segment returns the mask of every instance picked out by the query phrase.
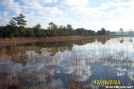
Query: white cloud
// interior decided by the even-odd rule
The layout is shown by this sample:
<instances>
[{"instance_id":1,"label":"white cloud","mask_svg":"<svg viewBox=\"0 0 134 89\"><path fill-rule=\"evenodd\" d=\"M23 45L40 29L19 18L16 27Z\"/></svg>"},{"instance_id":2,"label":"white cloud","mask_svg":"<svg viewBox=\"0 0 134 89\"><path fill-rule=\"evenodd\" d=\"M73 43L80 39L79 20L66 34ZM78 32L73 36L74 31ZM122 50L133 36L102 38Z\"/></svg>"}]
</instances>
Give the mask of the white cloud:
<instances>
[{"instance_id":1,"label":"white cloud","mask_svg":"<svg viewBox=\"0 0 134 89\"><path fill-rule=\"evenodd\" d=\"M54 0L52 1L57 2L59 0Z\"/></svg>"},{"instance_id":2,"label":"white cloud","mask_svg":"<svg viewBox=\"0 0 134 89\"><path fill-rule=\"evenodd\" d=\"M30 2L32 3L33 2L40 2L41 0L32 0L33 1L31 2L31 0L25 0L21 0L21 2L25 3L26 5L26 2ZM44 2L51 2L53 0L43 0L41 1ZM27 3L28 4L30 3Z\"/></svg>"},{"instance_id":3,"label":"white cloud","mask_svg":"<svg viewBox=\"0 0 134 89\"><path fill-rule=\"evenodd\" d=\"M5 8L2 8L5 10L2 12L0 12L0 18L1 22L0 20L0 25L7 25L9 21L12 17L11 15L10 17L10 14L14 14L17 15L21 13L21 11L20 4L18 2L14 2L14 0L2 0L2 2L0 4L1 5ZM15 15L13 15L13 16L14 16Z\"/></svg>"},{"instance_id":4,"label":"white cloud","mask_svg":"<svg viewBox=\"0 0 134 89\"><path fill-rule=\"evenodd\" d=\"M34 11L30 13L29 14L25 13L26 14L26 18L28 22L27 23L28 26L32 27L38 23L40 23L43 28L47 28L48 27L48 23L51 22L53 22L57 24L58 23L60 19L62 19L63 12L56 7L51 7L53 8L47 7L43 8L41 8L43 9L36 12Z\"/></svg>"},{"instance_id":5,"label":"white cloud","mask_svg":"<svg viewBox=\"0 0 134 89\"><path fill-rule=\"evenodd\" d=\"M37 4L41 4L40 5L48 3L53 3L59 1L57 0L32 0L32 3L31 0L20 0L26 5L33 5L33 6Z\"/></svg>"},{"instance_id":6,"label":"white cloud","mask_svg":"<svg viewBox=\"0 0 134 89\"><path fill-rule=\"evenodd\" d=\"M115 29L113 30L118 30L121 26L124 30L125 29L131 28L134 29L133 22L134 24L134 16L133 18L134 12L134 1L132 0L115 0L104 3L103 2L99 5L95 7L91 7L92 1L89 2L89 0L31 0L21 0L20 2L16 2L13 0L3 0L1 3L1 5L5 7L4 8L5 11L1 13L6 13L8 14L4 17L6 18L1 18L4 16L0 16L0 19L3 20L4 23L0 23L2 25L7 22L8 18L10 21L10 17L15 16L16 16L21 13L22 13L26 16L27 22L27 26L33 27L35 24L39 23L41 24L43 28L47 28L49 22L53 22L57 24L57 25L61 25L72 24L73 27L75 28L82 27L88 29L98 30L104 27L110 30ZM10 14L15 14L11 16Z\"/></svg>"},{"instance_id":7,"label":"white cloud","mask_svg":"<svg viewBox=\"0 0 134 89\"><path fill-rule=\"evenodd\" d=\"M9 22L8 12L4 11L5 12L0 12L0 25L7 25L5 24Z\"/></svg>"},{"instance_id":8,"label":"white cloud","mask_svg":"<svg viewBox=\"0 0 134 89\"><path fill-rule=\"evenodd\" d=\"M79 9L86 7L89 3L89 1L87 0L61 0L61 6L62 6L73 11Z\"/></svg>"},{"instance_id":9,"label":"white cloud","mask_svg":"<svg viewBox=\"0 0 134 89\"><path fill-rule=\"evenodd\" d=\"M4 6L6 11L15 13L16 14L20 13L21 11L19 4L19 3L13 1L15 0L3 0L1 3L2 6Z\"/></svg>"},{"instance_id":10,"label":"white cloud","mask_svg":"<svg viewBox=\"0 0 134 89\"><path fill-rule=\"evenodd\" d=\"M94 8L90 8L88 7L82 8L78 10L75 10L74 12L77 17L85 19L84 18L87 20L83 20L79 22L83 22L81 24L85 25L86 28L90 27L94 29L96 29L96 25L98 29L98 27L103 27L107 28L111 30L117 30L121 27L125 28L126 29L130 29L128 28L132 27L134 28L132 24L133 23L134 23L133 17L132 16L134 15L133 11L134 13L134 8L133 3L134 5L134 1L130 0L129 2L122 2L124 1L116 2L118 1L114 2L103 3L99 6ZM89 25L90 23L90 26Z\"/></svg>"},{"instance_id":11,"label":"white cloud","mask_svg":"<svg viewBox=\"0 0 134 89\"><path fill-rule=\"evenodd\" d=\"M44 14L47 14L49 16L54 16L63 14L63 12L56 7L53 7L49 8L51 7L47 7L43 9L44 10L39 12L44 12Z\"/></svg>"},{"instance_id":12,"label":"white cloud","mask_svg":"<svg viewBox=\"0 0 134 89\"><path fill-rule=\"evenodd\" d=\"M39 10L43 8L41 5L40 3L39 5L39 2L35 0L32 1L32 2L28 0L23 0L23 1L25 5L25 9L28 9Z\"/></svg>"}]
</instances>

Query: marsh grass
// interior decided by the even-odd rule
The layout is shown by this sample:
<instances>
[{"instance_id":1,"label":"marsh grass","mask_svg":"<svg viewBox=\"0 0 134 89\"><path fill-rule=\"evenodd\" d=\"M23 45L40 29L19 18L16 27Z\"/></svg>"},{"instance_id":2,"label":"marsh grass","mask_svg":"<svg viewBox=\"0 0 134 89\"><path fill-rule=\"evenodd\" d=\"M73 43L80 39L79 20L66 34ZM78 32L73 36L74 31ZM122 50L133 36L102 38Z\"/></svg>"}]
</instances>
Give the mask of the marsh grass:
<instances>
[{"instance_id":1,"label":"marsh grass","mask_svg":"<svg viewBox=\"0 0 134 89\"><path fill-rule=\"evenodd\" d=\"M60 42L66 41L77 40L86 38L90 38L89 37L75 36L61 36L59 37L53 37L39 38L26 38L22 37L18 38L8 38L0 39L0 45L1 47L12 46L22 45L29 44L35 45L35 43L42 42L57 42L62 41Z\"/></svg>"},{"instance_id":2,"label":"marsh grass","mask_svg":"<svg viewBox=\"0 0 134 89\"><path fill-rule=\"evenodd\" d=\"M45 79L47 78L54 79L52 78L58 79L58 77L57 70L54 71L52 67L49 65L54 65L54 63L58 65L60 62L60 60L56 54L58 53L56 52L63 52L63 58L68 61L67 62L66 71L70 68L72 68L71 74L72 76L72 80L67 79L70 77L66 77L68 86L68 89L94 89L94 87L90 86L90 84L87 85L80 81L81 73L83 73L85 69L82 69L83 65L80 64L85 63L84 65L85 67L86 65L85 70L89 68L89 64L94 62L94 67L90 68L92 77L87 77L91 80L95 79L96 78L92 76L92 74L97 75L97 79L102 79L102 74L99 73L100 69L97 67L99 63L101 63L103 67L102 68L103 75L105 75L105 79L107 80L111 79L109 71L110 70L106 67L112 64L114 64L113 62L110 46L111 46L110 42L107 46L108 50L109 51L105 52L100 48L102 48L102 44L105 44L109 39L110 41L110 37L96 37L98 38L91 37L90 39L82 40L79 41L81 42L73 41L74 42L68 41L68 45L72 45L73 42L78 45L82 45L87 43L89 42L94 43L99 50L99 51L93 53L89 53L88 56L84 55L87 51L82 49L83 53L83 54L78 54L82 51L80 49L78 50L72 49L72 46L61 46L57 47L58 43L52 47L51 45L48 45L48 48L44 49L49 54L43 57L41 49L43 47L36 46L35 41L32 42L34 43L30 46L24 46L25 42L21 41L21 46L16 42L20 40L15 39L14 46L11 45L7 47L7 43L4 43L4 46L0 47L0 61L5 61L6 65L3 69L1 66L0 75L1 80L0 83L0 89L51 89L49 88L54 89L54 88L57 83L57 85L59 84L60 85L55 87L58 88L56 89L61 88L61 83L57 80L56 79L55 83L51 82L47 84ZM120 52L115 54L116 64L121 64L121 68L125 70L125 66L128 59L129 59L128 55L129 54L124 52L124 50L120 50ZM31 69L24 72L21 72L21 70L18 65L22 64L22 66L26 66L27 60L34 61L37 67L31 68ZM15 69L14 73L15 75L13 79L12 77L12 73L9 64L10 62L14 62L16 66L14 67ZM33 51L33 49L35 53L39 53L36 55L31 54L31 58L28 58L28 56L26 53L28 50ZM48 65L50 67L40 67L40 61L43 63ZM58 38L52 38L54 37L50 38L46 38L46 39L54 41L58 40ZM117 79L117 75L118 74L112 73L113 79ZM67 39L68 38L62 37L61 40ZM128 45L127 41L125 45L128 50L127 45ZM121 76L121 72L117 73ZM103 86L98 86L101 88L103 89ZM72 56L69 55L70 51ZM125 81L125 76L123 80ZM3 40L7 40L9 39L5 39ZM100 55L98 58L98 54ZM79 81L82 83L77 82ZM74 39L76 39L75 36ZM89 82L92 83L92 82L93 81ZM67 67L70 66L69 68ZM53 85L52 87L50 86Z\"/></svg>"}]
</instances>

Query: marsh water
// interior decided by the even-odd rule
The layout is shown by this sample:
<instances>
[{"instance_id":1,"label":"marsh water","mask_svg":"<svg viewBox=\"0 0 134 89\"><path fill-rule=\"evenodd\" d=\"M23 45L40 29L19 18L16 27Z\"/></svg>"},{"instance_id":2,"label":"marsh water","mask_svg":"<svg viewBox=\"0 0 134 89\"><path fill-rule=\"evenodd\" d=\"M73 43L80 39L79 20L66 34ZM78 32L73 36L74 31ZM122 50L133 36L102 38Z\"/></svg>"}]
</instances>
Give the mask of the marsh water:
<instances>
[{"instance_id":1,"label":"marsh water","mask_svg":"<svg viewBox=\"0 0 134 89\"><path fill-rule=\"evenodd\" d=\"M111 86L113 85L124 86L134 86L134 38L132 37L111 37L113 38L101 37L96 38L94 37L84 39L80 40L63 42L41 43L30 44L24 45L14 46L2 47L0 53L0 83L1 89L8 88L12 86L18 85L20 89L28 89L26 88L33 89L67 89L71 87L78 87L80 86L83 87L78 89L82 89L86 88L90 89L104 89L105 84L96 84L95 82L96 80L103 81L108 80L106 81L112 80L116 81L118 80L121 82L117 84L107 84ZM133 89L133 87L129 88ZM74 89L76 88L71 88Z\"/></svg>"}]
</instances>

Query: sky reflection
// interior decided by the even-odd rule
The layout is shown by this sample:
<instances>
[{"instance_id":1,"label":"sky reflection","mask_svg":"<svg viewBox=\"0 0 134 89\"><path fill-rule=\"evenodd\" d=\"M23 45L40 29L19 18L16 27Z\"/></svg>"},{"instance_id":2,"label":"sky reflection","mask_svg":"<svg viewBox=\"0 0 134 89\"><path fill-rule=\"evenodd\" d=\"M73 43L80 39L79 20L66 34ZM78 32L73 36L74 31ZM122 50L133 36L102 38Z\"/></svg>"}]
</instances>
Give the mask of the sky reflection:
<instances>
[{"instance_id":1,"label":"sky reflection","mask_svg":"<svg viewBox=\"0 0 134 89\"><path fill-rule=\"evenodd\" d=\"M128 37L125 37L123 42L121 44L120 39L122 38L112 38L108 40L103 44L96 39L95 42L83 44L84 45L78 45L74 44L72 48L72 50L65 49L61 52L61 48L56 49L52 48L53 50L50 48L45 47L40 49L41 52L39 53L35 50L26 50L25 53L27 56L26 64L23 66L24 65L18 63L14 63L11 61L6 62L0 61L0 65L4 68L4 66L8 65L9 70L10 68L11 77L12 79L18 76L18 71L21 80L23 74L24 75L25 75L26 80L24 82L31 84L36 84L41 83L46 84L50 87L53 88L56 86L64 87L66 85L67 81L73 80L78 82L82 82L85 84L90 84L94 87L99 87L91 82L95 80L95 79L99 79L106 80L111 79L115 80L120 79L121 81L121 85L125 85L124 84L128 85L133 85L134 79L134 53L133 42L130 42ZM55 79L55 76L59 77ZM63 75L65 77L65 81L63 77ZM58 51L56 53L55 49L56 50ZM128 82L126 84L125 80L126 81ZM53 55L51 54L54 53Z\"/></svg>"}]
</instances>

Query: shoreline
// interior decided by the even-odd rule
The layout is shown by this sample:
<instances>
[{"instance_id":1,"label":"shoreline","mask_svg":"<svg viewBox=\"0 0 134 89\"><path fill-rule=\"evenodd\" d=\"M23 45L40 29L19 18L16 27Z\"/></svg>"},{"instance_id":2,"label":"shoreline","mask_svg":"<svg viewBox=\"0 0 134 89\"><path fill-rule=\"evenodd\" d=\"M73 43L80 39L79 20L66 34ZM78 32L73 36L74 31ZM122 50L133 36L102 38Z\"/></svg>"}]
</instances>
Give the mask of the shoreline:
<instances>
[{"instance_id":1,"label":"shoreline","mask_svg":"<svg viewBox=\"0 0 134 89\"><path fill-rule=\"evenodd\" d=\"M44 38L40 37L42 38L38 38L30 37L32 38L27 37L15 38L3 38L5 39L0 38L0 47L12 46L23 45L31 43L32 44L39 42L47 42L45 43L52 42L69 41L78 40L87 38L96 37L96 38L101 37L108 37L106 38L113 37L118 37L121 35L103 35L101 36L66 36L52 37L46 37Z\"/></svg>"}]
</instances>

